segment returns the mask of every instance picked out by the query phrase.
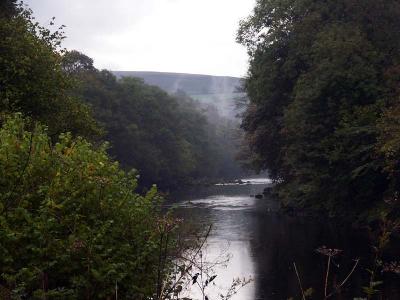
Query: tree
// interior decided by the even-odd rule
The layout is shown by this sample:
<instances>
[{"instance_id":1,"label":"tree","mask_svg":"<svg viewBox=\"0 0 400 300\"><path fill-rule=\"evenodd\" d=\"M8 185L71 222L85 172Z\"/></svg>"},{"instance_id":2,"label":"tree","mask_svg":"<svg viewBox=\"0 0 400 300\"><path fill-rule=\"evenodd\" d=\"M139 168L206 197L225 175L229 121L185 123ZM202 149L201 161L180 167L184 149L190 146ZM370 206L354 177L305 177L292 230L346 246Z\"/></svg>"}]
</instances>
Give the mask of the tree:
<instances>
[{"instance_id":1,"label":"tree","mask_svg":"<svg viewBox=\"0 0 400 300\"><path fill-rule=\"evenodd\" d=\"M93 59L92 59L76 50L71 50L73 51L68 51L63 55L62 62L62 67L64 71L65 72L69 74L76 74L80 72L89 71L94 71L95 69L93 65Z\"/></svg>"},{"instance_id":2,"label":"tree","mask_svg":"<svg viewBox=\"0 0 400 300\"><path fill-rule=\"evenodd\" d=\"M285 206L310 207L327 210L334 214L355 214L378 206L388 189L387 175L383 173L385 164L381 156L376 154L376 145L379 134L377 127L379 118L393 96L393 89L385 74L399 62L398 50L400 42L400 4L396 1L363 1L359 0L345 1L288 0L284 1L260 0L249 18L241 23L237 40L247 46L251 58L246 87L250 100L242 125L247 133L247 139L253 154L253 162L258 169L267 169L278 183L277 190Z\"/></svg>"},{"instance_id":3,"label":"tree","mask_svg":"<svg viewBox=\"0 0 400 300\"><path fill-rule=\"evenodd\" d=\"M0 18L7 17L11 17L16 15L20 9L20 6L17 5L17 1L15 0L2 0L0 3Z\"/></svg>"},{"instance_id":4,"label":"tree","mask_svg":"<svg viewBox=\"0 0 400 300\"><path fill-rule=\"evenodd\" d=\"M20 112L49 126L49 135L56 136L62 132L70 131L77 134L89 137L96 136L100 132L87 106L68 94L74 83L71 77L62 69L61 56L63 50L59 48L63 37L62 28L53 32L40 26L33 20L30 10L19 8L14 16L0 16L0 75L0 112Z\"/></svg>"}]
</instances>

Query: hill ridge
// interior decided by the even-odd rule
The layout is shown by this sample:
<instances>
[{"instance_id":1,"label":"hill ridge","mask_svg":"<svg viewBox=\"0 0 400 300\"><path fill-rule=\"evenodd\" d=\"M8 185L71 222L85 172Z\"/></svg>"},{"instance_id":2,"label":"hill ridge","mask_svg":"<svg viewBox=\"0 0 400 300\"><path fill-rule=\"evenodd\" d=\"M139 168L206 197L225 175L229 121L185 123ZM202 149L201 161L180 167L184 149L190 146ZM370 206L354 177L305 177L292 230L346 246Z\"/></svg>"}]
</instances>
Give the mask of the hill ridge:
<instances>
[{"instance_id":1,"label":"hill ridge","mask_svg":"<svg viewBox=\"0 0 400 300\"><path fill-rule=\"evenodd\" d=\"M237 114L235 110L235 99L244 95L240 90L240 87L242 83L242 78L227 76L219 76L200 74L179 73L171 72L141 71L112 71L119 78L127 76L142 78L146 84L156 86L171 94L181 91L185 93L189 96L195 99L205 106L212 105L216 107L221 115L234 119Z\"/></svg>"},{"instance_id":2,"label":"hill ridge","mask_svg":"<svg viewBox=\"0 0 400 300\"><path fill-rule=\"evenodd\" d=\"M243 77L234 76L228 75L214 75L210 74L192 73L177 72L157 71L148 71L138 70L134 71L124 70L114 70L112 71L114 74L131 73L135 73L152 74L179 75L191 76L208 77L228 78L237 79L243 79Z\"/></svg>"}]
</instances>

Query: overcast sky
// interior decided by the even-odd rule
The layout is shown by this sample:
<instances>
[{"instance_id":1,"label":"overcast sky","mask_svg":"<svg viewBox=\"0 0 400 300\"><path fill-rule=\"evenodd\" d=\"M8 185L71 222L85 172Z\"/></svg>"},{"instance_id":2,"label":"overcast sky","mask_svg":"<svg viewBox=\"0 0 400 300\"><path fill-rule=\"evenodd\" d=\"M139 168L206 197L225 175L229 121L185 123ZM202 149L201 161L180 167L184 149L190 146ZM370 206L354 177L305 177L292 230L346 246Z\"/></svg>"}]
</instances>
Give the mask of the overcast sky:
<instances>
[{"instance_id":1,"label":"overcast sky","mask_svg":"<svg viewBox=\"0 0 400 300\"><path fill-rule=\"evenodd\" d=\"M43 25L48 24L52 17L55 16L57 25L63 24L67 26L65 30L67 37L64 43L64 47L81 51L94 59L96 67L114 70L149 71L162 71L218 75L242 76L246 74L248 60L245 47L235 43L235 38L239 20L249 15L256 0L25 0L24 2L32 9L37 20Z\"/></svg>"}]
</instances>

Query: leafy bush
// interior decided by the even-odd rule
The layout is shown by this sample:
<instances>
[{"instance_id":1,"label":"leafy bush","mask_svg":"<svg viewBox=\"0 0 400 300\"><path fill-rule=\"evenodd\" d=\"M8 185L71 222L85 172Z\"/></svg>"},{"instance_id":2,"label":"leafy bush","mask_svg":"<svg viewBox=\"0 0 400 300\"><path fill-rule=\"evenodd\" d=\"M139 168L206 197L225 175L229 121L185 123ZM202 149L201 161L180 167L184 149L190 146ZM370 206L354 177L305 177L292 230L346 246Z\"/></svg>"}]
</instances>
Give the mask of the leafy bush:
<instances>
[{"instance_id":1,"label":"leafy bush","mask_svg":"<svg viewBox=\"0 0 400 300\"><path fill-rule=\"evenodd\" d=\"M60 135L59 142L53 145L44 126L26 120L19 114L1 118L0 142L0 298L31 299L57 298L90 299L106 298L115 294L116 290L121 298L136 298L140 295L150 295L156 278L157 243L159 236L157 225L159 197L154 187L144 197L134 192L137 183L135 173L126 173L120 169L118 163L111 161L106 153L106 143L97 149L82 138L73 139L69 133Z\"/></svg>"}]
</instances>

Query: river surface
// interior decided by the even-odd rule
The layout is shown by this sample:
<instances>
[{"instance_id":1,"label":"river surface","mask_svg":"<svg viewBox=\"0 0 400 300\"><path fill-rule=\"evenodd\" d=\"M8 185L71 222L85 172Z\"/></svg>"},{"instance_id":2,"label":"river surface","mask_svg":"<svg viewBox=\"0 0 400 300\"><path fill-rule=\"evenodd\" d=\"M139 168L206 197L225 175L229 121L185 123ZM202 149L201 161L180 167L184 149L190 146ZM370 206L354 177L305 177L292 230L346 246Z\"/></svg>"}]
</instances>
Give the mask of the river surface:
<instances>
[{"instance_id":1,"label":"river surface","mask_svg":"<svg viewBox=\"0 0 400 300\"><path fill-rule=\"evenodd\" d=\"M340 283L347 275L354 264L353 258L363 257L341 293L330 299L351 299L362 296L361 288L368 282L368 274L366 270L370 262L366 258L370 257L371 247L364 235L347 226L335 224L328 220L317 220L305 217L291 217L278 212L279 204L271 198L258 199L253 196L261 193L264 188L271 185L269 179L243 179L247 184L218 185L187 190L173 196L176 207L175 213L184 220L207 226L212 223L212 229L205 249L204 259L213 262L221 262L228 258L227 264L217 264L214 271L217 276L213 284L206 289L209 299L219 299L218 295L227 291L234 277L249 279L252 281L238 291L232 300L277 299L301 299L298 279L294 267L295 262L304 290L311 287L315 290L313 299L323 299L324 283L327 259L315 250L322 246L343 250L340 256L334 259L330 276L329 292L332 282ZM394 285L385 286L387 297L382 299L400 299L400 295ZM194 284L189 293L194 299L201 299L200 291Z\"/></svg>"}]
</instances>

